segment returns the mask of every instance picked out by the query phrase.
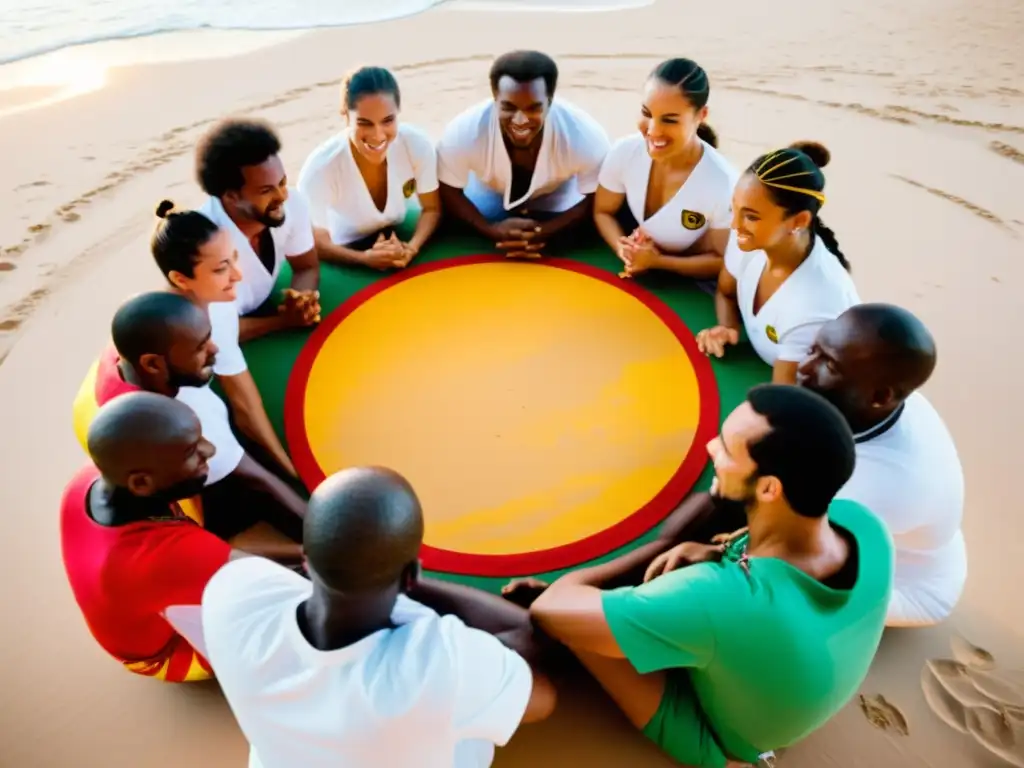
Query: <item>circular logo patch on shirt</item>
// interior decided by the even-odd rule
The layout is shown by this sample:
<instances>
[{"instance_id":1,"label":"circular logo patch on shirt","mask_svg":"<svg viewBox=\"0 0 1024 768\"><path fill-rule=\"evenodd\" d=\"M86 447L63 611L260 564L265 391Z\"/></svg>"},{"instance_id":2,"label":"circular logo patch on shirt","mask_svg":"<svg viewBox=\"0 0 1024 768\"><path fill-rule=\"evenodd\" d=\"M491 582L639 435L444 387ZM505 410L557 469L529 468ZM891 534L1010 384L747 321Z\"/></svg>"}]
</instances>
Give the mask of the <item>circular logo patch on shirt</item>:
<instances>
[{"instance_id":1,"label":"circular logo patch on shirt","mask_svg":"<svg viewBox=\"0 0 1024 768\"><path fill-rule=\"evenodd\" d=\"M415 193L416 189L416 180L413 178L407 181L403 186L403 194L405 198L409 198Z\"/></svg>"},{"instance_id":2,"label":"circular logo patch on shirt","mask_svg":"<svg viewBox=\"0 0 1024 768\"><path fill-rule=\"evenodd\" d=\"M697 230L703 227L706 222L705 216L699 212L687 210L683 210L681 214L681 222L683 227L688 230Z\"/></svg>"},{"instance_id":3,"label":"circular logo patch on shirt","mask_svg":"<svg viewBox=\"0 0 1024 768\"><path fill-rule=\"evenodd\" d=\"M711 366L678 316L647 290L590 265L558 258L528 265L493 256L469 256L426 263L381 280L361 290L324 319L303 348L290 376L285 403L286 435L296 467L310 490L342 467L384 465L402 473L417 491L426 517L423 565L430 570L481 576L516 576L569 567L608 553L642 535L674 509L698 479L706 463L705 446L718 430L718 392Z\"/></svg>"},{"instance_id":4,"label":"circular logo patch on shirt","mask_svg":"<svg viewBox=\"0 0 1024 768\"><path fill-rule=\"evenodd\" d=\"M774 343L778 343L778 335L776 329L771 325L767 325L765 330L767 338Z\"/></svg>"}]
</instances>

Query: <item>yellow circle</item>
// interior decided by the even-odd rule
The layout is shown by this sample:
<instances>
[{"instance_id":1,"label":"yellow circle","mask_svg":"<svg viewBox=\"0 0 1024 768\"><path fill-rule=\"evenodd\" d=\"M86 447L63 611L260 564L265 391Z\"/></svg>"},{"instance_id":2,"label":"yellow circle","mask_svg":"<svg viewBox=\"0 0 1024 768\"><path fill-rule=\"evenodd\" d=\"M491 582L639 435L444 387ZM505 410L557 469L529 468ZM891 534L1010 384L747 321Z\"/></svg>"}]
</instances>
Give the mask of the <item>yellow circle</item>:
<instances>
[{"instance_id":1,"label":"yellow circle","mask_svg":"<svg viewBox=\"0 0 1024 768\"><path fill-rule=\"evenodd\" d=\"M648 503L668 482L690 451L700 412L698 381L686 352L671 330L640 300L611 284L573 271L533 264L499 262L470 264L426 273L397 283L356 308L326 339L311 368L305 391L304 426L310 450L325 475L353 465L385 465L405 475L421 497L426 519L426 545L458 552L497 555L534 551L568 544L607 529Z\"/></svg>"}]
</instances>

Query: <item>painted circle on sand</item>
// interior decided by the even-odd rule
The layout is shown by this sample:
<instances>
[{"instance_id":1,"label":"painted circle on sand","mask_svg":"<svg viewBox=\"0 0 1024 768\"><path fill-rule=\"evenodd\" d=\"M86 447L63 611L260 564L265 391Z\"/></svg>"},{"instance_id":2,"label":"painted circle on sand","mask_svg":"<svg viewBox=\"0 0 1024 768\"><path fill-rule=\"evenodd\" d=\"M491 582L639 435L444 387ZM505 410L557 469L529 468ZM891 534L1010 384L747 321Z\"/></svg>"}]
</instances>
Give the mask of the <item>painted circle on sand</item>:
<instances>
[{"instance_id":1,"label":"painted circle on sand","mask_svg":"<svg viewBox=\"0 0 1024 768\"><path fill-rule=\"evenodd\" d=\"M706 464L705 445L718 429L718 391L709 361L697 351L693 335L670 308L634 282L579 262L557 259L523 264L495 256L468 256L422 264L378 281L354 295L328 316L303 347L289 380L285 406L286 435L296 467L309 489L345 466L385 465L407 476L423 503L426 525L423 563L430 570L481 576L510 576L545 572L586 562L630 542L662 520L688 492Z\"/></svg>"}]
</instances>

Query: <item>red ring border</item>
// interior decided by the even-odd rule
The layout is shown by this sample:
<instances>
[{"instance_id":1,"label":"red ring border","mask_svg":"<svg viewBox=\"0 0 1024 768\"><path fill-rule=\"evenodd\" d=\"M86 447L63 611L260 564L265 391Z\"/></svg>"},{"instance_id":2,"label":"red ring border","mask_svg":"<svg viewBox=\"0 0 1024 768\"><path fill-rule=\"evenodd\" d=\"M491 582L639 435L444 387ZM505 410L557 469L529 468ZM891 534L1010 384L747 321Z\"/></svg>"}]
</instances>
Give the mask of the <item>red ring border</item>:
<instances>
[{"instance_id":1,"label":"red ring border","mask_svg":"<svg viewBox=\"0 0 1024 768\"><path fill-rule=\"evenodd\" d=\"M491 577L513 577L553 571L584 563L606 554L638 538L664 519L688 493L703 471L706 461L702 447L717 434L720 405L717 383L710 361L699 350L692 332L663 301L631 280L619 278L610 272L584 263L562 258L545 258L541 264L588 276L627 292L651 310L672 332L686 352L697 379L700 400L698 423L690 450L667 484L648 503L610 527L579 540L547 549L514 554L493 555L464 553L423 544L421 555L424 568L456 575ZM305 390L315 361L330 335L358 308L390 287L422 275L454 267L508 261L507 257L491 255L471 255L448 258L415 266L379 280L353 294L333 311L311 335L301 350L288 380L284 404L285 433L295 467L309 490L314 490L326 477L309 444L304 427Z\"/></svg>"}]
</instances>

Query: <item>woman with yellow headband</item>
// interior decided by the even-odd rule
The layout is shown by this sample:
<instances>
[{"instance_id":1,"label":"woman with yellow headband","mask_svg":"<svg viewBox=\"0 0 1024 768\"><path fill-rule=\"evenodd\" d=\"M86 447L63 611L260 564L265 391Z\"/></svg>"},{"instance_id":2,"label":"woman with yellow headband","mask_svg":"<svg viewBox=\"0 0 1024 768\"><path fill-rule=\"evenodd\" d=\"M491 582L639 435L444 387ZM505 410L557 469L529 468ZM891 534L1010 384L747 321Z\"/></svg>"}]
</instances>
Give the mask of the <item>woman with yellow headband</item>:
<instances>
[{"instance_id":1,"label":"woman with yellow headband","mask_svg":"<svg viewBox=\"0 0 1024 768\"><path fill-rule=\"evenodd\" d=\"M727 346L738 343L742 327L758 355L773 368L774 383L795 383L797 367L809 352L820 327L860 301L847 262L831 229L823 224L818 213L825 202L823 168L831 158L827 149L818 143L802 142L757 157L734 188L732 232L726 248L724 265L719 277L716 298L717 326L699 332L696 342L704 354L722 357Z\"/></svg>"}]
</instances>

